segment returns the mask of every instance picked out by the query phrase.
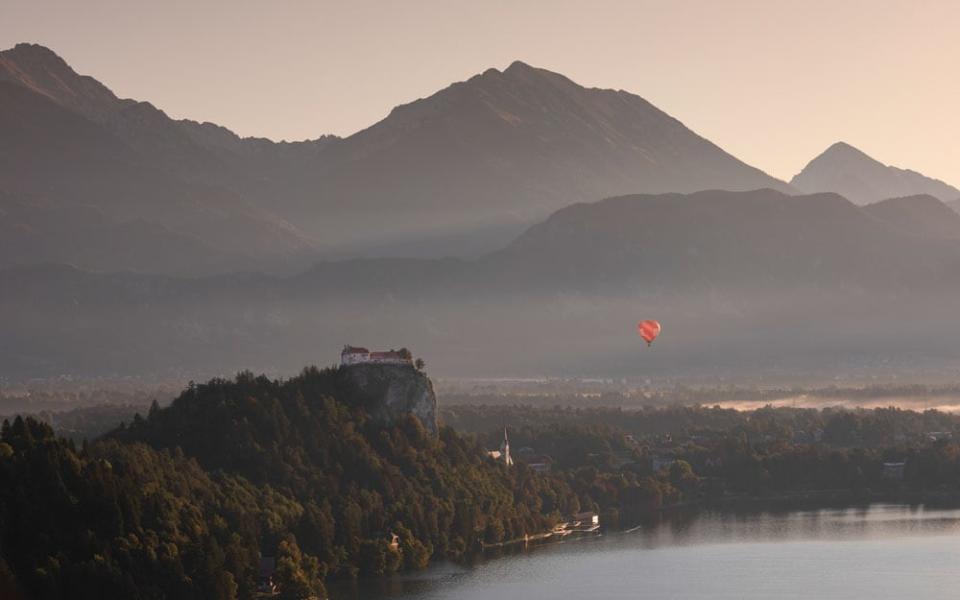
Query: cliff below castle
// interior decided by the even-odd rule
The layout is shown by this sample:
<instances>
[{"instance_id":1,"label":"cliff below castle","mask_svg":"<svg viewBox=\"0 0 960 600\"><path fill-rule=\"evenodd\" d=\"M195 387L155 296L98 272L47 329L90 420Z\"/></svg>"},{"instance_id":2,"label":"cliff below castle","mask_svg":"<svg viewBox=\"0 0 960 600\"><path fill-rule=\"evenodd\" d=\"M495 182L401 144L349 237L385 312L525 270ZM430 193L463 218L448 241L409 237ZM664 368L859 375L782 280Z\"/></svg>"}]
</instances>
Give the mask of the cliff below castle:
<instances>
[{"instance_id":1,"label":"cliff below castle","mask_svg":"<svg viewBox=\"0 0 960 600\"><path fill-rule=\"evenodd\" d=\"M339 369L345 382L374 419L389 423L397 420L408 414L416 416L422 423L426 429L434 434L438 434L437 413L437 401L431 380L422 372L409 365L377 364L366 363L343 366Z\"/></svg>"}]
</instances>

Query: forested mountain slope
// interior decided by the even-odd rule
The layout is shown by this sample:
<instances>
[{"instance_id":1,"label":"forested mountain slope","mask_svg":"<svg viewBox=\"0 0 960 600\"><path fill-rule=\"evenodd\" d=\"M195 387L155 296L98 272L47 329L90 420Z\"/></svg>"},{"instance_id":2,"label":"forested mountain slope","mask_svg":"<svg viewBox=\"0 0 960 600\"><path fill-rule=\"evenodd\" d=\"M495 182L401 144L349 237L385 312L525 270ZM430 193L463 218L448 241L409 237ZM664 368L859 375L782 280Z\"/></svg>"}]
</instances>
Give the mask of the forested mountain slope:
<instances>
[{"instance_id":1,"label":"forested mountain slope","mask_svg":"<svg viewBox=\"0 0 960 600\"><path fill-rule=\"evenodd\" d=\"M388 424L373 421L337 370L306 369L300 376L280 382L242 372L236 379L191 386L166 409L152 408L147 417L81 448L53 437L50 428L27 419L4 424L0 441L0 588L18 588L29 598L90 597L217 599L254 596L260 555L278 557L277 579L288 598L323 593L323 579L423 567L431 557L459 557L474 550L481 539L493 541L548 529L563 514L580 509L579 499L561 479L539 477L525 469L508 470L488 460L483 448L445 427L435 437L413 416ZM391 534L399 536L399 550L390 549Z\"/></svg>"}]
</instances>

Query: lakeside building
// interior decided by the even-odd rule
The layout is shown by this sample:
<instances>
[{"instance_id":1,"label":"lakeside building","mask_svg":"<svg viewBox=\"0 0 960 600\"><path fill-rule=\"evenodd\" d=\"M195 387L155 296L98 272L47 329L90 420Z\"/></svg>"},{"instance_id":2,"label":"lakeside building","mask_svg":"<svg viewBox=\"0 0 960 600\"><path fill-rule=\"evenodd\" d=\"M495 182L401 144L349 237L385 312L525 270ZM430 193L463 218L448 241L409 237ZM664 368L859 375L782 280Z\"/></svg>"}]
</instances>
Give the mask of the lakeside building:
<instances>
[{"instance_id":1,"label":"lakeside building","mask_svg":"<svg viewBox=\"0 0 960 600\"><path fill-rule=\"evenodd\" d=\"M573 514L571 518L571 523L573 527L580 528L591 528L599 526L599 515L595 512L587 511Z\"/></svg>"},{"instance_id":2,"label":"lakeside building","mask_svg":"<svg viewBox=\"0 0 960 600\"><path fill-rule=\"evenodd\" d=\"M550 533L550 535L563 537L574 534L596 533L600 530L599 515L591 510L570 515L567 521L563 522L557 524Z\"/></svg>"},{"instance_id":3,"label":"lakeside building","mask_svg":"<svg viewBox=\"0 0 960 600\"><path fill-rule=\"evenodd\" d=\"M405 365L413 366L413 358L411 353L407 349L383 351L371 351L363 347L357 347L345 345L341 353L340 365L347 366L359 364L382 364Z\"/></svg>"}]
</instances>

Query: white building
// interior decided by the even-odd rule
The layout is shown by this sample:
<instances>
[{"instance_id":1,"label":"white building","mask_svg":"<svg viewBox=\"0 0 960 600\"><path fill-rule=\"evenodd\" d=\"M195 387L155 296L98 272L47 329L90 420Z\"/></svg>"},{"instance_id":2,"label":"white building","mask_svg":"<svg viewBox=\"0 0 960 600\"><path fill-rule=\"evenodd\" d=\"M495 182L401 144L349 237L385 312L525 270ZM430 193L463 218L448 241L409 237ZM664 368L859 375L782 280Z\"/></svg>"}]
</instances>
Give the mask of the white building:
<instances>
[{"instance_id":1,"label":"white building","mask_svg":"<svg viewBox=\"0 0 960 600\"><path fill-rule=\"evenodd\" d=\"M500 459L505 465L509 466L513 466L513 461L511 456L510 451L509 441L506 428L504 428L504 438L501 444L500 451Z\"/></svg>"},{"instance_id":2,"label":"white building","mask_svg":"<svg viewBox=\"0 0 960 600\"><path fill-rule=\"evenodd\" d=\"M383 364L406 365L413 365L413 361L412 356L409 351L403 349L399 351L392 350L371 352L367 348L345 345L341 353L341 365L345 366L359 364Z\"/></svg>"},{"instance_id":3,"label":"white building","mask_svg":"<svg viewBox=\"0 0 960 600\"><path fill-rule=\"evenodd\" d=\"M504 428L504 437L499 450L488 451L488 456L497 462L501 462L507 466L511 466L514 464L510 452L509 441L506 428Z\"/></svg>"},{"instance_id":4,"label":"white building","mask_svg":"<svg viewBox=\"0 0 960 600\"><path fill-rule=\"evenodd\" d=\"M599 526L599 517L597 513L590 511L581 512L573 514L571 520L574 527L594 527Z\"/></svg>"},{"instance_id":5,"label":"white building","mask_svg":"<svg viewBox=\"0 0 960 600\"><path fill-rule=\"evenodd\" d=\"M370 351L368 349L360 347L354 347L347 345L345 345L341 353L341 365L349 365L369 362Z\"/></svg>"}]
</instances>

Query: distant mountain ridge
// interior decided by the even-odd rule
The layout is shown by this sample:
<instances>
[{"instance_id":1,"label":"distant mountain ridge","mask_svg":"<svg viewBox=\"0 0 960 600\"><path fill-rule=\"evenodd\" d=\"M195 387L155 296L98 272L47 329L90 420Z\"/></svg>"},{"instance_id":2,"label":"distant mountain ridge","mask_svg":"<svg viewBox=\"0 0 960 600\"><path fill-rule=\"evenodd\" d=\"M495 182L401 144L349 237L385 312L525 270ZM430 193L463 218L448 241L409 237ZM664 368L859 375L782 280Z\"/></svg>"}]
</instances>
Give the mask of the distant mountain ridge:
<instances>
[{"instance_id":1,"label":"distant mountain ridge","mask_svg":"<svg viewBox=\"0 0 960 600\"><path fill-rule=\"evenodd\" d=\"M228 190L195 182L186 182L157 167L104 128L44 96L22 86L0 80L0 212L0 232L5 232L0 266L50 261L73 263L91 270L130 269L169 273L201 274L256 265L273 258L291 259L314 252L314 243L281 219L254 206Z\"/></svg>"},{"instance_id":2,"label":"distant mountain ridge","mask_svg":"<svg viewBox=\"0 0 960 600\"><path fill-rule=\"evenodd\" d=\"M930 195L921 195L901 198L892 198L864 206L864 211L885 221L901 231L932 238L952 239L960 240L960 215L949 205Z\"/></svg>"},{"instance_id":3,"label":"distant mountain ridge","mask_svg":"<svg viewBox=\"0 0 960 600\"><path fill-rule=\"evenodd\" d=\"M79 75L59 56L47 48L32 44L18 44L13 48L0 53L0 79L21 85L103 126L134 149L147 155L162 167L178 170L221 169L216 157L195 143L162 112L149 103L120 99L108 88L92 77Z\"/></svg>"},{"instance_id":4,"label":"distant mountain ridge","mask_svg":"<svg viewBox=\"0 0 960 600\"><path fill-rule=\"evenodd\" d=\"M858 204L866 204L887 199L921 195L933 196L944 202L960 201L960 190L942 181L927 177L914 171L885 165L845 142L837 142L817 157L790 181L791 185L805 193L835 192Z\"/></svg>"},{"instance_id":5,"label":"distant mountain ridge","mask_svg":"<svg viewBox=\"0 0 960 600\"><path fill-rule=\"evenodd\" d=\"M429 233L428 224L462 232L496 225L515 231L567 204L625 193L687 192L718 188L740 190L768 187L789 191L788 185L736 159L645 100L628 92L584 88L563 76L516 61L502 72L494 68L419 100L395 108L386 118L330 147L316 170L288 172L287 183L292 191L281 211L287 218L307 225L309 231L356 230L365 223L380 236L399 235L412 237Z\"/></svg>"},{"instance_id":6,"label":"distant mountain ridge","mask_svg":"<svg viewBox=\"0 0 960 600\"><path fill-rule=\"evenodd\" d=\"M647 291L654 289L670 291L727 288L757 289L847 285L893 289L919 281L935 285L939 277L960 275L960 246L951 242L960 238L960 217L933 197L903 198L861 208L833 192L794 197L775 190L757 190L745 192L705 191L691 194L629 195L560 209L543 222L530 228L507 248L486 258L496 265L490 272L512 277L515 283L545 281L549 286L582 289L635 287Z\"/></svg>"},{"instance_id":7,"label":"distant mountain ridge","mask_svg":"<svg viewBox=\"0 0 960 600\"><path fill-rule=\"evenodd\" d=\"M116 136L135 149L147 155L157 165L172 169L180 175L191 175L202 179L213 180L228 177L237 158L252 156L268 157L275 151L280 158L289 158L293 148L320 148L336 137L324 136L307 142L291 143L276 143L260 138L242 138L223 127L189 120L174 120L150 103L118 98L110 89L92 77L77 74L60 56L44 46L23 43L0 53L0 80L18 84L48 97L62 106L106 127Z\"/></svg>"},{"instance_id":8,"label":"distant mountain ridge","mask_svg":"<svg viewBox=\"0 0 960 600\"><path fill-rule=\"evenodd\" d=\"M239 136L215 124L172 119L149 103L121 99L94 78L80 75L51 50L31 43L0 52L0 103L8 118L0 118L0 150L10 157L0 188L0 234L5 233L3 266L63 261L91 270L127 269L175 274L200 274L284 262L296 269L320 257L481 255L505 246L528 227L565 206L626 194L692 193L715 188L738 192L765 188L793 194L797 189L835 191L861 205L893 197L933 196L945 201L960 199L957 189L913 172L885 166L846 144L835 144L787 184L739 161L639 96L622 91L582 87L562 75L516 61L502 71L493 68L418 100L396 107L383 120L345 139L328 136L305 142L281 143ZM901 227L919 226L908 209ZM929 214L921 218L928 230L939 217ZM869 210L894 218L889 205Z\"/></svg>"},{"instance_id":9,"label":"distant mountain ridge","mask_svg":"<svg viewBox=\"0 0 960 600\"><path fill-rule=\"evenodd\" d=\"M147 274L97 274L56 266L0 270L0 376L81 371L218 370L265 364L284 368L314 354L316 339L374 339L387 346L410 345L440 371L464 374L562 372L565 367L621 374L633 371L636 319L651 314L664 322L666 333L643 364L675 369L718 365L738 355L746 360L818 361L830 368L853 356L887 356L898 349L928 349L953 357L957 327L953 300L960 289L960 231L957 219L945 220L946 207L934 198L913 198L860 208L835 193L792 196L770 189L745 192L707 191L690 194L632 195L566 207L528 230L506 249L472 260L379 259L323 262L295 276L277 277L256 274L194 278L161 277Z\"/></svg>"},{"instance_id":10,"label":"distant mountain ridge","mask_svg":"<svg viewBox=\"0 0 960 600\"><path fill-rule=\"evenodd\" d=\"M316 255L414 255L477 254L502 246L523 228L566 204L624 193L770 187L788 191L790 186L736 159L641 98L626 92L585 88L556 73L515 62L502 72L493 68L425 98L397 107L378 123L345 139L325 135L307 142L277 143L257 138L241 138L220 125L172 119L150 103L121 99L93 77L79 75L55 52L36 44L21 44L0 53L0 81L18 85L94 123L126 147L139 164L183 184L204 186L275 217ZM20 188L35 194L43 188L40 182ZM151 269L164 261L154 261L141 267Z\"/></svg>"}]
</instances>

